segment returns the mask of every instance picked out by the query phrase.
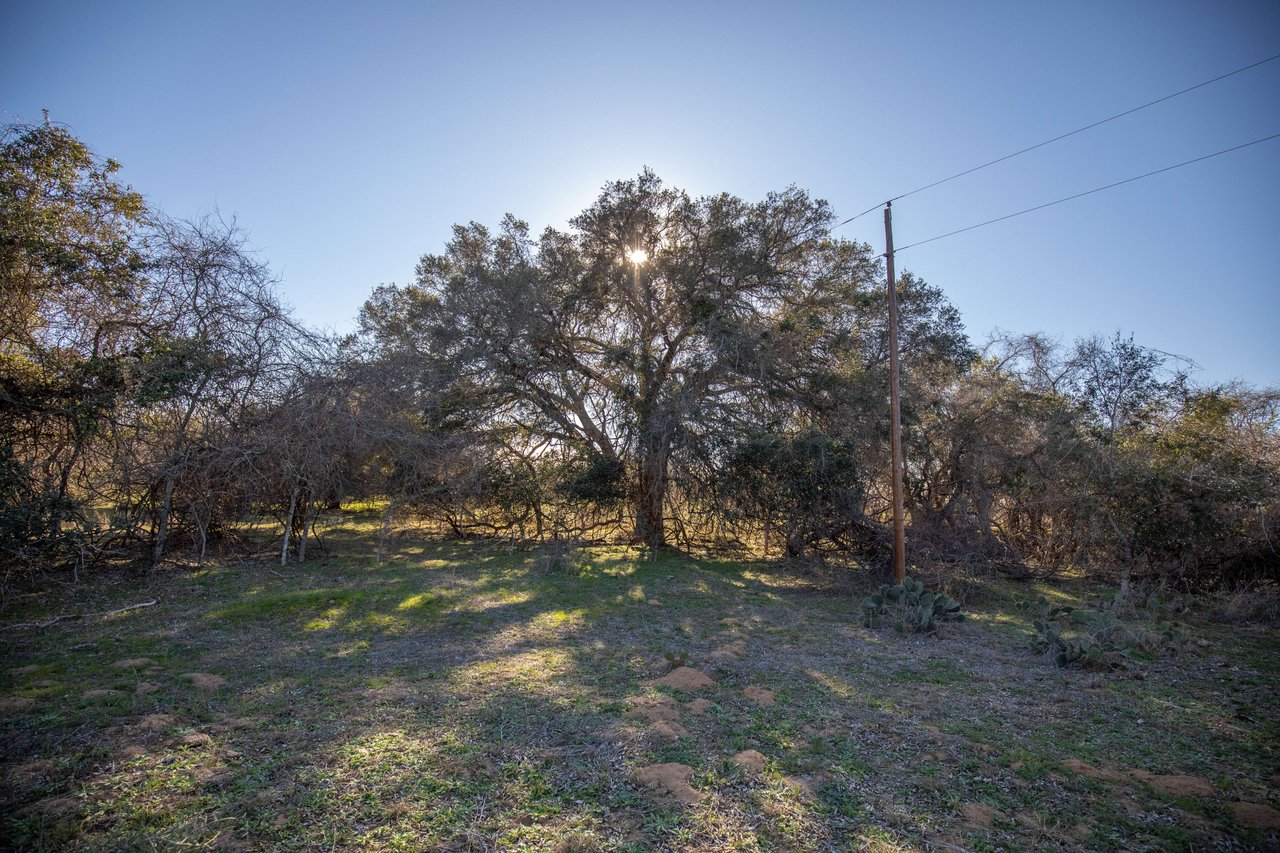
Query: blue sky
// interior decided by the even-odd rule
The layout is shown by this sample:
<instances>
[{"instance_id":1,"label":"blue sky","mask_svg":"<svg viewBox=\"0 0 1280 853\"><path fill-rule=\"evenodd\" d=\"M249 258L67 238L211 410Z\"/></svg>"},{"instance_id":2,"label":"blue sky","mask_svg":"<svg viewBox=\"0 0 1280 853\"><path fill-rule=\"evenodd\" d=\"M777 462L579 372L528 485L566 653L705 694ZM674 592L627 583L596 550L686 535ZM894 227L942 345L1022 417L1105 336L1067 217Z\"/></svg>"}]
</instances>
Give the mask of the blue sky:
<instances>
[{"instance_id":1,"label":"blue sky","mask_svg":"<svg viewBox=\"0 0 1280 853\"><path fill-rule=\"evenodd\" d=\"M124 162L124 178L169 214L187 218L216 208L239 219L303 320L345 331L375 284L410 281L418 257L442 248L454 222L497 223L508 210L535 226L560 225L592 201L602 185L650 166L669 183L697 194L727 191L752 200L793 183L829 200L843 219L891 196L1280 52L1280 2L1222 2L538 3L46 3L5 3L0 11L0 105L9 120L38 120L43 107L102 154ZM978 342L994 328L1063 336L1132 331L1140 343L1195 359L1204 383L1239 378L1280 386L1280 139L1120 188L901 253L899 264L945 290ZM1280 131L1280 60L893 205L898 246ZM884 248L880 215L846 225L839 233Z\"/></svg>"}]
</instances>

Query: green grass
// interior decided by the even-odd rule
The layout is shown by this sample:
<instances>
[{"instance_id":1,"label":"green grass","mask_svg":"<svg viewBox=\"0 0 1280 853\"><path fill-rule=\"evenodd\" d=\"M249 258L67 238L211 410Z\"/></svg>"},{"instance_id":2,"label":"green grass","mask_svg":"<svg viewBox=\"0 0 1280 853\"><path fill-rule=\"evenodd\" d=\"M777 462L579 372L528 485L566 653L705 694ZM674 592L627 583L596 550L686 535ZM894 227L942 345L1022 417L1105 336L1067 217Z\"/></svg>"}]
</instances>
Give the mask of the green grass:
<instances>
[{"instance_id":1,"label":"green grass","mask_svg":"<svg viewBox=\"0 0 1280 853\"><path fill-rule=\"evenodd\" d=\"M612 547L589 550L576 574L540 574L531 554L499 545L397 540L395 551L375 560L375 507L332 519L326 534L331 554L301 566L225 565L166 570L148 578L104 577L13 598L3 623L40 622L65 613L95 613L154 598L156 607L4 632L0 847L42 850L221 849L778 850L922 850L945 845L971 850L1198 849L1229 842L1242 849L1274 849L1277 836L1233 822L1229 805L1237 800L1278 806L1280 656L1272 631L1204 622L1194 611L1176 616L1192 641L1180 657L1153 655L1123 673L1060 670L1028 649L1032 630L1013 602L1030 588L996 585L968 609L971 619L921 639L862 627L857 594L839 594L777 567ZM639 782L638 770L662 762L688 765L699 801L684 806ZM1127 774L1133 769L1208 779L1212 796L1166 794ZM668 654L712 676L714 687L686 693L649 683L668 671ZM671 740L630 712L642 698L672 710L688 735ZM1098 596L1097 586L1071 584L1039 589L1058 603L1080 603ZM746 748L766 755L764 769L753 774L730 760ZM743 694L749 685L773 691L777 704L764 707ZM1073 758L1112 774L1096 779L1067 768ZM979 804L997 810L988 822L967 818ZM711 654L739 641L737 656Z\"/></svg>"}]
</instances>

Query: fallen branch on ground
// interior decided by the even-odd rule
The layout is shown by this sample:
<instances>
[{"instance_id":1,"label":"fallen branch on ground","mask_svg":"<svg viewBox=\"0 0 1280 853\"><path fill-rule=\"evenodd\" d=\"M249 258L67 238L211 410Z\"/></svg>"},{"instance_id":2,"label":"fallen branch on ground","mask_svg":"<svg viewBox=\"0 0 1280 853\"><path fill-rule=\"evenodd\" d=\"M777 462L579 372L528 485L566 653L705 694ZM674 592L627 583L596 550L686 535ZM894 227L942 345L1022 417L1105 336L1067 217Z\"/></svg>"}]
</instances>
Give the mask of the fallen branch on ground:
<instances>
[{"instance_id":1,"label":"fallen branch on ground","mask_svg":"<svg viewBox=\"0 0 1280 853\"><path fill-rule=\"evenodd\" d=\"M0 627L0 631L4 631L22 628L45 628L64 620L97 616L108 616L126 612L133 610L156 605L158 600L152 600L145 602L139 603L108 611L86 614L64 614L47 621L38 623L19 623Z\"/></svg>"}]
</instances>

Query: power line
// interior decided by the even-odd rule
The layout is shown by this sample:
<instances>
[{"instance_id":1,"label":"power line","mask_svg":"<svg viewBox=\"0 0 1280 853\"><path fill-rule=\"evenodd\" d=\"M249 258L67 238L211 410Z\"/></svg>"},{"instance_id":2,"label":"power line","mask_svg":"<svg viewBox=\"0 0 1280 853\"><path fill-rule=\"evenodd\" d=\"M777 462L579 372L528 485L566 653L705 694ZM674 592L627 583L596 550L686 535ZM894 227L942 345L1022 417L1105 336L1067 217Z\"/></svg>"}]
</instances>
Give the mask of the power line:
<instances>
[{"instance_id":1,"label":"power line","mask_svg":"<svg viewBox=\"0 0 1280 853\"><path fill-rule=\"evenodd\" d=\"M1280 58L1280 53L1181 90L1076 129L955 174L894 197L891 201L896 201L956 179L1031 151L1129 115L1171 99L1214 83Z\"/></svg>"},{"instance_id":2,"label":"power line","mask_svg":"<svg viewBox=\"0 0 1280 853\"><path fill-rule=\"evenodd\" d=\"M899 247L895 251L899 253L905 250L1026 214L1146 178L1272 140L1280 138L1280 132L1266 137L1215 152L1099 187L1085 191L989 220Z\"/></svg>"},{"instance_id":3,"label":"power line","mask_svg":"<svg viewBox=\"0 0 1280 853\"><path fill-rule=\"evenodd\" d=\"M1280 53L1143 104L1003 156L893 197L888 201L896 201L941 185L1021 155L1129 115L1252 69L1280 58ZM880 203L835 225L832 229L838 228L884 206L884 203Z\"/></svg>"},{"instance_id":4,"label":"power line","mask_svg":"<svg viewBox=\"0 0 1280 853\"><path fill-rule=\"evenodd\" d=\"M884 206L884 202L875 205L862 212L843 221L833 226L828 230L834 230L859 218L867 214L879 209Z\"/></svg>"}]
</instances>

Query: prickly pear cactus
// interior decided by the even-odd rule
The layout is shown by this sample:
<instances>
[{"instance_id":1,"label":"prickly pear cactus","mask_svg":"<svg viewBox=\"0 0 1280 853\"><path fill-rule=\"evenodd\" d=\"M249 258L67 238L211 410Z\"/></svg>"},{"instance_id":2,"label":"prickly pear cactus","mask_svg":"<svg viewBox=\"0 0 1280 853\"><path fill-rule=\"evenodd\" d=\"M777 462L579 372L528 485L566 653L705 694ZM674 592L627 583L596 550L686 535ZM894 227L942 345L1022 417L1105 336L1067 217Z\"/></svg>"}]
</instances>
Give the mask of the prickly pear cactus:
<instances>
[{"instance_id":1,"label":"prickly pear cactus","mask_svg":"<svg viewBox=\"0 0 1280 853\"><path fill-rule=\"evenodd\" d=\"M865 627L876 628L881 620L891 616L893 625L899 633L928 633L936 630L940 622L960 620L964 617L959 613L960 604L945 594L928 592L922 583L912 578L906 578L901 585L882 585L876 593L863 599L862 606Z\"/></svg>"}]
</instances>

